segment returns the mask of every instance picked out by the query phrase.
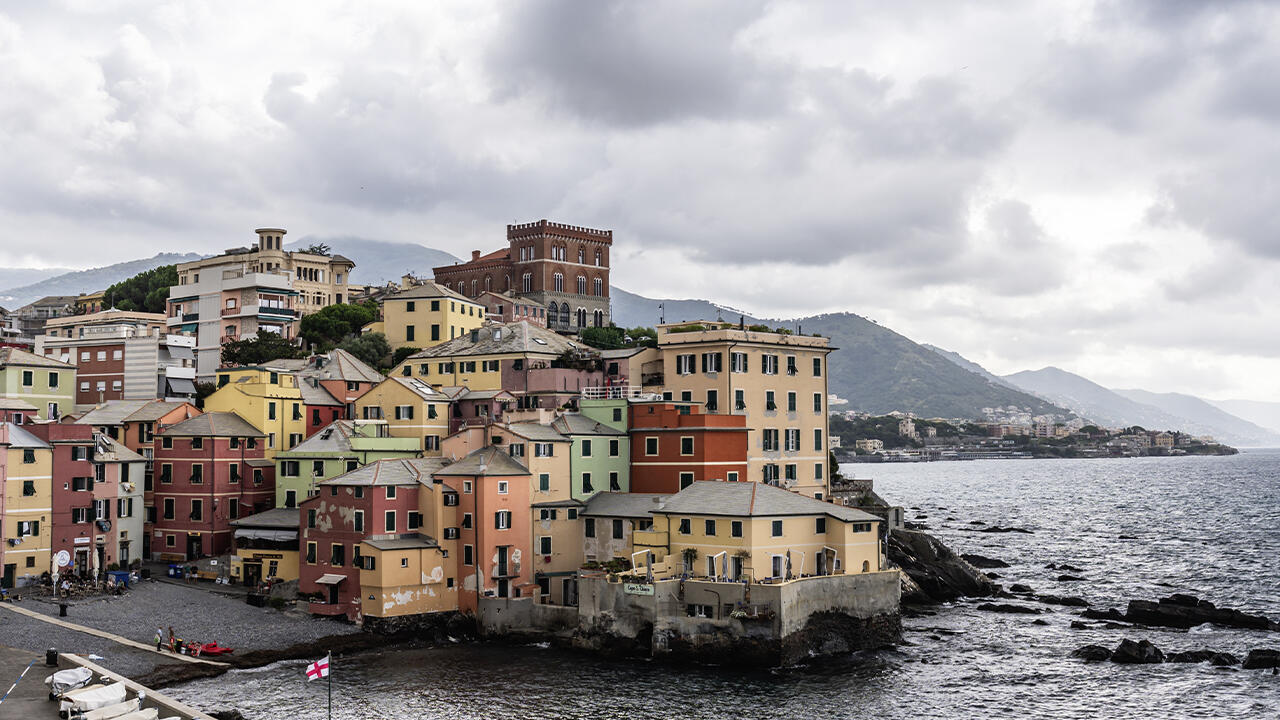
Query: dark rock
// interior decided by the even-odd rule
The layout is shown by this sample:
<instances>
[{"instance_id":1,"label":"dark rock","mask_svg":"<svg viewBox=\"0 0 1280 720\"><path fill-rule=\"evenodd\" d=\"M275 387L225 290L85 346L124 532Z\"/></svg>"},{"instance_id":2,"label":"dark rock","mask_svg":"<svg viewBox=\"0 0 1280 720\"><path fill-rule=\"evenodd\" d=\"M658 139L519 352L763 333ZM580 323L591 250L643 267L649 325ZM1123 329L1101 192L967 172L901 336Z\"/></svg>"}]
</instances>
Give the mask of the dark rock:
<instances>
[{"instance_id":1,"label":"dark rock","mask_svg":"<svg viewBox=\"0 0 1280 720\"><path fill-rule=\"evenodd\" d=\"M1016 614L1040 614L1040 609L1024 606L1005 603L984 603L977 606L978 610L1001 613Z\"/></svg>"},{"instance_id":2,"label":"dark rock","mask_svg":"<svg viewBox=\"0 0 1280 720\"><path fill-rule=\"evenodd\" d=\"M1126 624L1108 621L1103 623L1102 627L1106 629L1128 629L1133 627L1133 625Z\"/></svg>"},{"instance_id":3,"label":"dark rock","mask_svg":"<svg viewBox=\"0 0 1280 720\"><path fill-rule=\"evenodd\" d=\"M1042 619L1038 618L1033 620L1031 624L1045 626L1050 624Z\"/></svg>"},{"instance_id":4,"label":"dark rock","mask_svg":"<svg viewBox=\"0 0 1280 720\"><path fill-rule=\"evenodd\" d=\"M978 532L989 533L1015 533L1032 534L1032 531L1026 529L1014 527L991 526L979 529Z\"/></svg>"},{"instance_id":5,"label":"dark rock","mask_svg":"<svg viewBox=\"0 0 1280 720\"><path fill-rule=\"evenodd\" d=\"M1240 664L1239 659L1230 653L1215 653L1210 659L1209 661L1212 666L1223 667L1232 666Z\"/></svg>"},{"instance_id":6,"label":"dark rock","mask_svg":"<svg viewBox=\"0 0 1280 720\"><path fill-rule=\"evenodd\" d=\"M1063 596L1047 594L1040 594L1035 597L1038 601L1050 604L1077 607L1088 607L1088 602L1082 598L1074 596Z\"/></svg>"},{"instance_id":7,"label":"dark rock","mask_svg":"<svg viewBox=\"0 0 1280 720\"><path fill-rule=\"evenodd\" d=\"M1029 593L1033 592L1032 588L1024 584L1017 583L1010 585L1010 591L1016 593Z\"/></svg>"},{"instance_id":8,"label":"dark rock","mask_svg":"<svg viewBox=\"0 0 1280 720\"><path fill-rule=\"evenodd\" d=\"M1245 669L1273 668L1280 667L1280 651L1273 649L1252 649L1245 659L1242 666Z\"/></svg>"},{"instance_id":9,"label":"dark rock","mask_svg":"<svg viewBox=\"0 0 1280 720\"><path fill-rule=\"evenodd\" d=\"M1072 621L1069 626L1072 629L1082 630L1085 629L1091 629L1090 625L1084 622L1080 621Z\"/></svg>"},{"instance_id":10,"label":"dark rock","mask_svg":"<svg viewBox=\"0 0 1280 720\"><path fill-rule=\"evenodd\" d=\"M1108 609L1104 611L1091 609L1085 609L1080 616L1090 619L1099 620L1104 620L1121 621L1125 620L1125 616L1115 609Z\"/></svg>"},{"instance_id":11,"label":"dark rock","mask_svg":"<svg viewBox=\"0 0 1280 720\"><path fill-rule=\"evenodd\" d=\"M1143 640L1136 642L1125 638L1112 653L1110 658L1112 662L1127 664L1152 664L1164 662L1164 654L1155 646L1147 640Z\"/></svg>"},{"instance_id":12,"label":"dark rock","mask_svg":"<svg viewBox=\"0 0 1280 720\"><path fill-rule=\"evenodd\" d=\"M917 520L927 520L928 516L924 514L919 514L914 518Z\"/></svg>"},{"instance_id":13,"label":"dark rock","mask_svg":"<svg viewBox=\"0 0 1280 720\"><path fill-rule=\"evenodd\" d=\"M1077 582L1084 581L1087 579L1079 576L1064 574L1057 577L1057 580L1061 582Z\"/></svg>"},{"instance_id":14,"label":"dark rock","mask_svg":"<svg viewBox=\"0 0 1280 720\"><path fill-rule=\"evenodd\" d=\"M1112 651L1105 647L1098 645L1086 645L1075 650L1071 654L1075 657L1083 659L1088 662L1100 662L1110 659L1112 655Z\"/></svg>"},{"instance_id":15,"label":"dark rock","mask_svg":"<svg viewBox=\"0 0 1280 720\"><path fill-rule=\"evenodd\" d=\"M948 516L944 519L947 521L955 521L958 519L952 516Z\"/></svg>"},{"instance_id":16,"label":"dark rock","mask_svg":"<svg viewBox=\"0 0 1280 720\"><path fill-rule=\"evenodd\" d=\"M983 525L987 524L983 521L979 520L974 520L969 522L970 525Z\"/></svg>"},{"instance_id":17,"label":"dark rock","mask_svg":"<svg viewBox=\"0 0 1280 720\"><path fill-rule=\"evenodd\" d=\"M902 569L917 593L910 598L904 595L903 602L942 602L954 600L960 597L988 597L996 591L996 586L983 574L934 537L925 533L911 530L902 530L891 533L888 542L888 554L890 561Z\"/></svg>"},{"instance_id":18,"label":"dark rock","mask_svg":"<svg viewBox=\"0 0 1280 720\"><path fill-rule=\"evenodd\" d=\"M1137 600L1130 601L1124 620L1137 624L1183 628L1188 628L1208 623L1229 627L1266 630L1278 630L1280 626L1264 616L1247 614L1237 610L1216 608L1213 603L1183 594L1175 594L1156 602Z\"/></svg>"},{"instance_id":19,"label":"dark rock","mask_svg":"<svg viewBox=\"0 0 1280 720\"><path fill-rule=\"evenodd\" d=\"M245 720L244 716L237 710L233 709L226 709L224 710L218 710L210 712L209 715L217 720Z\"/></svg>"},{"instance_id":20,"label":"dark rock","mask_svg":"<svg viewBox=\"0 0 1280 720\"><path fill-rule=\"evenodd\" d=\"M910 521L904 521L903 525L906 530L922 531L930 529L925 523L917 523Z\"/></svg>"},{"instance_id":21,"label":"dark rock","mask_svg":"<svg viewBox=\"0 0 1280 720\"><path fill-rule=\"evenodd\" d=\"M1118 536L1118 539L1123 540L1134 540L1138 539L1137 537L1132 535L1123 534Z\"/></svg>"},{"instance_id":22,"label":"dark rock","mask_svg":"<svg viewBox=\"0 0 1280 720\"><path fill-rule=\"evenodd\" d=\"M984 556L983 555L966 553L961 555L962 558L977 568L983 569L1004 568L1008 568L1009 564L1001 560Z\"/></svg>"},{"instance_id":23,"label":"dark rock","mask_svg":"<svg viewBox=\"0 0 1280 720\"><path fill-rule=\"evenodd\" d=\"M991 572L987 572L983 574L988 578L993 580L1002 578L1002 576L997 573Z\"/></svg>"},{"instance_id":24,"label":"dark rock","mask_svg":"<svg viewBox=\"0 0 1280 720\"><path fill-rule=\"evenodd\" d=\"M1204 649L1202 650L1197 650L1178 652L1171 652L1165 656L1166 662L1175 663L1198 663L1210 661L1217 653L1212 650Z\"/></svg>"}]
</instances>

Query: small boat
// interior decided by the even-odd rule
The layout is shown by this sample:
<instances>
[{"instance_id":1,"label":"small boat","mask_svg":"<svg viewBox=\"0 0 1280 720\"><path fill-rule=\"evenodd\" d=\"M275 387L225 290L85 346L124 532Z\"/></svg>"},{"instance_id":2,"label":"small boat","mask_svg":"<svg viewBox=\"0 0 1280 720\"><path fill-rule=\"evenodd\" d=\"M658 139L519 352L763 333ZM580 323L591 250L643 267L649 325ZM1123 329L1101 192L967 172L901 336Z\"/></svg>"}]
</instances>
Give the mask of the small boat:
<instances>
[{"instance_id":1,"label":"small boat","mask_svg":"<svg viewBox=\"0 0 1280 720\"><path fill-rule=\"evenodd\" d=\"M68 693L64 696L60 705L60 716L66 718L73 714L80 714L125 701L127 687L123 683L117 682L109 685L91 686Z\"/></svg>"},{"instance_id":2,"label":"small boat","mask_svg":"<svg viewBox=\"0 0 1280 720\"><path fill-rule=\"evenodd\" d=\"M139 710L141 705L141 697L135 698L78 714L73 712L69 720L112 720L126 714Z\"/></svg>"},{"instance_id":3,"label":"small boat","mask_svg":"<svg viewBox=\"0 0 1280 720\"><path fill-rule=\"evenodd\" d=\"M228 654L233 652L233 648L219 646L217 642L213 641L202 645L200 649L200 655L219 655Z\"/></svg>"},{"instance_id":4,"label":"small boat","mask_svg":"<svg viewBox=\"0 0 1280 720\"><path fill-rule=\"evenodd\" d=\"M92 673L88 668L78 667L77 668L59 671L52 674L45 679L45 684L50 686L51 699L57 699L67 692L84 687L92 680Z\"/></svg>"},{"instance_id":5,"label":"small boat","mask_svg":"<svg viewBox=\"0 0 1280 720\"><path fill-rule=\"evenodd\" d=\"M148 708L114 718L114 720L157 720L158 714L158 709L154 708Z\"/></svg>"}]
</instances>

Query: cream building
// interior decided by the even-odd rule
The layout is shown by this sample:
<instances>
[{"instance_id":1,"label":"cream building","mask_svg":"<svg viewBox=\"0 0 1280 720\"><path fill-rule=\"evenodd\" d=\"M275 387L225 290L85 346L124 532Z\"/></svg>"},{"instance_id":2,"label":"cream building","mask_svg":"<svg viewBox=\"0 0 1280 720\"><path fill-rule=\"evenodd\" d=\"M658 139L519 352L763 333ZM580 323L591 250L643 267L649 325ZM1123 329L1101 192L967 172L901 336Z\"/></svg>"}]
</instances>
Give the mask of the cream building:
<instances>
[{"instance_id":1,"label":"cream building","mask_svg":"<svg viewBox=\"0 0 1280 720\"><path fill-rule=\"evenodd\" d=\"M749 432L748 478L792 489L812 497L825 498L828 492L828 404L827 355L832 351L827 338L787 334L726 323L704 322L660 325L657 329L658 347L662 357L662 391L670 400L702 403L708 413L744 415Z\"/></svg>"}]
</instances>

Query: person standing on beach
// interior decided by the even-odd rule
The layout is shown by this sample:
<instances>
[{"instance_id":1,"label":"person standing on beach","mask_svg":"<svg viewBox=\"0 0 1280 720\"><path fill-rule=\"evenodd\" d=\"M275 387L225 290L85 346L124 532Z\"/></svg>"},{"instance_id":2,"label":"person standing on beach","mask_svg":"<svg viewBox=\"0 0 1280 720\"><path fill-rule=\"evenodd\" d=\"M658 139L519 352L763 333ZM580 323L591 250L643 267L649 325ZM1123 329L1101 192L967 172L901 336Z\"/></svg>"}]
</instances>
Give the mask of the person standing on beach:
<instances>
[{"instance_id":1,"label":"person standing on beach","mask_svg":"<svg viewBox=\"0 0 1280 720\"><path fill-rule=\"evenodd\" d=\"M168 637L169 641L169 645L170 651L175 651L175 639L173 627L169 625Z\"/></svg>"},{"instance_id":2,"label":"person standing on beach","mask_svg":"<svg viewBox=\"0 0 1280 720\"><path fill-rule=\"evenodd\" d=\"M156 649L159 653L162 649L164 636L163 629L158 626L155 633L155 639Z\"/></svg>"}]
</instances>

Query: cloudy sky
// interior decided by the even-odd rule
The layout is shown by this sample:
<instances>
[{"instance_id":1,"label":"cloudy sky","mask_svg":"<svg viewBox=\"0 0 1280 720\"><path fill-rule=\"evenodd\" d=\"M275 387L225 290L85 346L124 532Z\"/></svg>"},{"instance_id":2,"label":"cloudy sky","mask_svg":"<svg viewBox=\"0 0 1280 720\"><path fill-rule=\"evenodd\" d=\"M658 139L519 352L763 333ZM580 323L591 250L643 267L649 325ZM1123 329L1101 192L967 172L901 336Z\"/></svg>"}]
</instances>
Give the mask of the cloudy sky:
<instances>
[{"instance_id":1,"label":"cloudy sky","mask_svg":"<svg viewBox=\"0 0 1280 720\"><path fill-rule=\"evenodd\" d=\"M1108 385L1280 401L1280 222L1280 131L1280 9L1250 2L819 2L235 3L27 2L0 0L0 262L7 266L94 266L171 250L211 252L250 240L252 227L278 224L297 236L354 236L421 243L461 255L502 244L504 224L545 218L615 230L614 284L649 296L704 297L770 317L852 310L919 340L953 349L999 373L1056 364Z\"/></svg>"}]
</instances>

